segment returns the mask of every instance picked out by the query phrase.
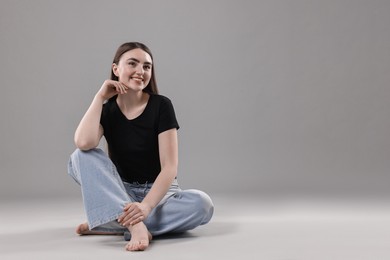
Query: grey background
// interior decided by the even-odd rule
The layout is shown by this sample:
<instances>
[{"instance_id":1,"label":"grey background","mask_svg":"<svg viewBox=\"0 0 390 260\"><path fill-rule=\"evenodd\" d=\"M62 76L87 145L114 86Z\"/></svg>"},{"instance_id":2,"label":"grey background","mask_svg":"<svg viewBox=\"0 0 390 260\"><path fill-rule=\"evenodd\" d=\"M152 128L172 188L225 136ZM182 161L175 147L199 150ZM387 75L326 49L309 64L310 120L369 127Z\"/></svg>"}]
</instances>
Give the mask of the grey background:
<instances>
[{"instance_id":1,"label":"grey background","mask_svg":"<svg viewBox=\"0 0 390 260\"><path fill-rule=\"evenodd\" d=\"M390 2L377 0L305 1L179 1L91 1L0 0L0 79L1 91L0 114L1 118L0 151L0 198L63 197L80 196L79 189L66 174L66 166L69 154L74 150L73 138L74 130L103 81L108 77L112 58L117 47L125 41L142 41L152 49L160 92L173 100L180 125L180 180L184 188L200 188L212 194L256 193L260 196L324 195L351 196L389 195L390 141L389 137L390 83Z\"/></svg>"}]
</instances>

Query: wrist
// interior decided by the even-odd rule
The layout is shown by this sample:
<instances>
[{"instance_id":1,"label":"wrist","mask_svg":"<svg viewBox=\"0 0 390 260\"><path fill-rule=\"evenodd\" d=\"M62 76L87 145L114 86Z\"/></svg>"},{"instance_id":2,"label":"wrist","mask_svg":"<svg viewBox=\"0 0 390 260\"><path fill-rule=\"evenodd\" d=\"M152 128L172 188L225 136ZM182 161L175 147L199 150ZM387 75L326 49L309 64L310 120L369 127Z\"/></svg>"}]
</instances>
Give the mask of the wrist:
<instances>
[{"instance_id":1,"label":"wrist","mask_svg":"<svg viewBox=\"0 0 390 260\"><path fill-rule=\"evenodd\" d=\"M153 207L150 203L146 201L142 201L142 203L148 211L149 212L151 212L153 208Z\"/></svg>"},{"instance_id":2,"label":"wrist","mask_svg":"<svg viewBox=\"0 0 390 260\"><path fill-rule=\"evenodd\" d=\"M101 94L97 93L94 98L95 100L99 102L104 103L105 99L106 100Z\"/></svg>"}]
</instances>

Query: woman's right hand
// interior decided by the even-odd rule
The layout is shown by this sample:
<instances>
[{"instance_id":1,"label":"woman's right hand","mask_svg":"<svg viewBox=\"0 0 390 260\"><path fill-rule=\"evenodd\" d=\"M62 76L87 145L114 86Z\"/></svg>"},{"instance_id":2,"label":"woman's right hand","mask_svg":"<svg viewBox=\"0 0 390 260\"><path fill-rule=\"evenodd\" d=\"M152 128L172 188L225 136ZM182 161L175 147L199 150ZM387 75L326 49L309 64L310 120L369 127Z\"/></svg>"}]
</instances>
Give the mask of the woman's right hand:
<instances>
[{"instance_id":1,"label":"woman's right hand","mask_svg":"<svg viewBox=\"0 0 390 260\"><path fill-rule=\"evenodd\" d=\"M97 94L104 100L106 100L118 94L125 94L129 88L129 87L118 81L112 80L105 80Z\"/></svg>"}]
</instances>

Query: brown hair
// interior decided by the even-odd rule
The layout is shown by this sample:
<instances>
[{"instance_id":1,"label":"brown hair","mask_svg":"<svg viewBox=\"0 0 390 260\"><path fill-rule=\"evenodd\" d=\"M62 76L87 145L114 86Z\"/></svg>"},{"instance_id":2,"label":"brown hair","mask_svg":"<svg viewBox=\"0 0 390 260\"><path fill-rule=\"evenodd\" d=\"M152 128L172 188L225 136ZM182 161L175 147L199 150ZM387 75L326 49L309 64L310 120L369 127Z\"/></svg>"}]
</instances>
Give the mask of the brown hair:
<instances>
[{"instance_id":1,"label":"brown hair","mask_svg":"<svg viewBox=\"0 0 390 260\"><path fill-rule=\"evenodd\" d=\"M120 59L122 55L128 51L139 48L148 53L152 59L152 72L150 80L148 84L143 90L145 92L151 94L158 94L158 90L154 71L154 65L152 53L148 47L142 43L138 42L128 42L123 44L117 49L113 61L113 63L118 64ZM118 77L114 74L112 68L111 70L111 80L118 80Z\"/></svg>"}]
</instances>

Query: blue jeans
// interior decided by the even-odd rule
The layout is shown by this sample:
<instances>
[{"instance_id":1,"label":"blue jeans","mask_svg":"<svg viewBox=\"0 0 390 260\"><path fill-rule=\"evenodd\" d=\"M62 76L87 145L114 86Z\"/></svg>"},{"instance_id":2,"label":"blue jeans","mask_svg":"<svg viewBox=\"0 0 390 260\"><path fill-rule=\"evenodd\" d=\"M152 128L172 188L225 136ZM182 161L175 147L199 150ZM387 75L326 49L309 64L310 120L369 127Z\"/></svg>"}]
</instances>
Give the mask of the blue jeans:
<instances>
[{"instance_id":1,"label":"blue jeans","mask_svg":"<svg viewBox=\"0 0 390 260\"><path fill-rule=\"evenodd\" d=\"M122 181L117 171L115 166L105 152L98 148L87 151L82 151L78 149L71 155L68 165L68 173L81 187L84 205L90 230L113 232L127 232L126 228L122 226L117 222L117 218L123 213L123 208L127 203L134 202L141 202L149 191L153 183L140 184L138 183L127 183ZM193 229L200 225L208 223L213 215L214 207L210 197L204 192L197 190L181 190L175 178L167 193L161 201L150 213L144 223L153 236L171 232L182 232Z\"/></svg>"}]
</instances>

